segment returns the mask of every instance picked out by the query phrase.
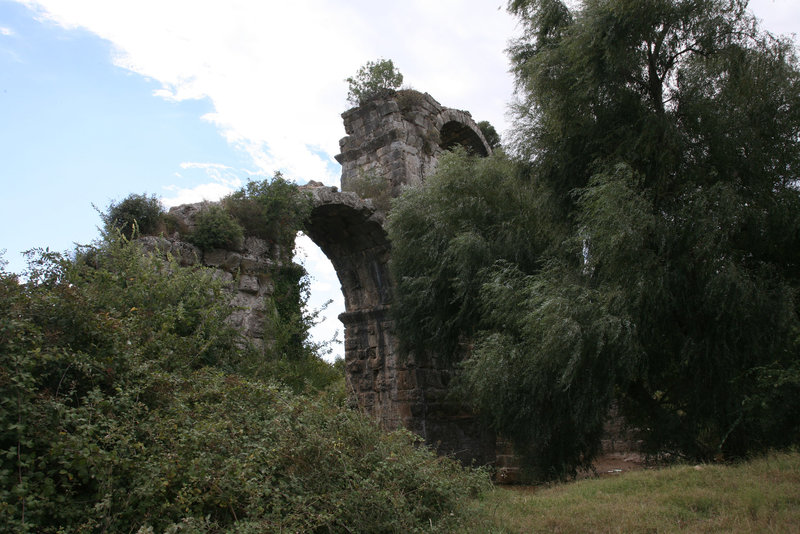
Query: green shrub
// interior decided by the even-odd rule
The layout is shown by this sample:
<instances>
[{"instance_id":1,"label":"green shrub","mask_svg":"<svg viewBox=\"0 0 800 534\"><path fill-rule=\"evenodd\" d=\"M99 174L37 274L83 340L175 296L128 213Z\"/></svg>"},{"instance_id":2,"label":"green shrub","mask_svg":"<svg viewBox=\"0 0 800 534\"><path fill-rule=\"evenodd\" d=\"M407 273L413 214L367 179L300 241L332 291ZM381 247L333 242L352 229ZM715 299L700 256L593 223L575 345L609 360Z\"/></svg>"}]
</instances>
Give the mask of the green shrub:
<instances>
[{"instance_id":1,"label":"green shrub","mask_svg":"<svg viewBox=\"0 0 800 534\"><path fill-rule=\"evenodd\" d=\"M240 247L243 239L243 228L231 214L221 206L216 204L208 204L196 215L196 229L187 237L189 241L204 251L216 248L234 249Z\"/></svg>"},{"instance_id":2,"label":"green shrub","mask_svg":"<svg viewBox=\"0 0 800 534\"><path fill-rule=\"evenodd\" d=\"M270 180L250 181L242 188L223 199L222 204L239 222L247 234L289 247L293 246L295 236L303 227L311 211L311 200L309 194L299 189L296 185L283 178L279 172Z\"/></svg>"},{"instance_id":3,"label":"green shrub","mask_svg":"<svg viewBox=\"0 0 800 534\"><path fill-rule=\"evenodd\" d=\"M111 233L119 230L126 238L130 239L135 235L151 235L157 233L162 221L164 210L158 198L153 195L149 197L145 194L131 194L120 202L110 204L105 214L101 214L106 232Z\"/></svg>"},{"instance_id":4,"label":"green shrub","mask_svg":"<svg viewBox=\"0 0 800 534\"><path fill-rule=\"evenodd\" d=\"M49 252L32 253L26 284L0 269L0 451L0 532L69 532L409 532L450 528L462 499L486 486L486 478L420 447L409 433L384 434L369 420L322 395L296 395L271 381L243 376L245 351L238 349L236 333L224 323L229 309L219 281L208 270L180 268L119 238L77 253L74 261Z\"/></svg>"},{"instance_id":5,"label":"green shrub","mask_svg":"<svg viewBox=\"0 0 800 534\"><path fill-rule=\"evenodd\" d=\"M425 102L425 97L423 93L413 89L405 88L407 89L401 89L396 91L396 100L401 111L407 111L420 106Z\"/></svg>"}]
</instances>

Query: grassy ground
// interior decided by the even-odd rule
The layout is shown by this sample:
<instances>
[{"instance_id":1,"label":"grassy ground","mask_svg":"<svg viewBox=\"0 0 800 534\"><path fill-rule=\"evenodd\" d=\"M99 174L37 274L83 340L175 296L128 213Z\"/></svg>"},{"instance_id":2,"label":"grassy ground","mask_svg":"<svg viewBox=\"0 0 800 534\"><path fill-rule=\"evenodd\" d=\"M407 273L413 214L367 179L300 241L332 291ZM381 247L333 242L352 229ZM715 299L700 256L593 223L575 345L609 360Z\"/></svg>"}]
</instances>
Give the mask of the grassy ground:
<instances>
[{"instance_id":1,"label":"grassy ground","mask_svg":"<svg viewBox=\"0 0 800 534\"><path fill-rule=\"evenodd\" d=\"M800 453L775 454L734 466L713 465L681 466L632 472L621 475L540 487L501 487L473 503L471 528L466 532L483 533L535 533L539 532L574 533L654 533L687 532L777 533L800 532Z\"/></svg>"}]
</instances>

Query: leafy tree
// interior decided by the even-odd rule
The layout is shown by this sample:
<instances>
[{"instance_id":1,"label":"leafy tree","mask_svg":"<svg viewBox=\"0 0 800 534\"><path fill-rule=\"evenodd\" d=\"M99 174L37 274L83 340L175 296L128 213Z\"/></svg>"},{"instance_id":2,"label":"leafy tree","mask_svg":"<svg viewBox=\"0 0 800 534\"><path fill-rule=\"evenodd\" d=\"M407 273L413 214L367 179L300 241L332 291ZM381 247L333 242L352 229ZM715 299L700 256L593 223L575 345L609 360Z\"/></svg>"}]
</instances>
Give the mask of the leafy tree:
<instances>
[{"instance_id":1,"label":"leafy tree","mask_svg":"<svg viewBox=\"0 0 800 534\"><path fill-rule=\"evenodd\" d=\"M477 123L477 124L489 146L493 149L500 146L501 137L493 126L489 121L481 121Z\"/></svg>"},{"instance_id":2,"label":"leafy tree","mask_svg":"<svg viewBox=\"0 0 800 534\"><path fill-rule=\"evenodd\" d=\"M370 61L360 68L355 76L346 78L349 87L347 101L356 107L372 99L391 94L402 85L403 76L395 67L392 60L380 59L376 61Z\"/></svg>"},{"instance_id":3,"label":"leafy tree","mask_svg":"<svg viewBox=\"0 0 800 534\"><path fill-rule=\"evenodd\" d=\"M394 203L387 222L388 235L392 243L392 269L398 289L393 306L396 326L405 349L421 353L430 351L432 356L451 361L459 357L461 342L476 333L482 327L482 315L479 305L479 292L488 270L499 257L534 269L540 254L548 242L546 221L528 215L543 199L535 187L530 186L524 169L499 152L486 159L469 154L462 148L441 155L436 172L426 180L424 187L407 189Z\"/></svg>"},{"instance_id":4,"label":"leafy tree","mask_svg":"<svg viewBox=\"0 0 800 534\"><path fill-rule=\"evenodd\" d=\"M641 429L649 450L698 458L731 457L800 441L800 423L785 410L798 408L798 277L800 262L800 200L797 183L800 160L800 71L792 43L760 32L742 0L586 0L574 11L558 0L517 0L509 8L521 20L525 33L509 48L519 90L511 149L531 168L529 186L544 196L517 217L531 217L546 223L549 246L516 241L516 247L535 250L540 262L521 262L509 257L510 247L484 255L472 266L442 277L426 258L451 246L451 231L420 209L415 213L421 234L415 287L403 283L408 274L402 262L396 266L400 290L398 315L403 315L403 303L436 294L443 280L474 288L436 305L474 310L465 321L436 322L434 312L419 318L421 325L438 324L437 338L471 338L474 348L466 364L465 385L480 411L527 456L538 477L564 476L589 463L597 451L603 420L611 403L617 400L629 422ZM507 211L505 203L482 191L479 217ZM442 217L458 221L458 199L446 204Z\"/></svg>"}]
</instances>

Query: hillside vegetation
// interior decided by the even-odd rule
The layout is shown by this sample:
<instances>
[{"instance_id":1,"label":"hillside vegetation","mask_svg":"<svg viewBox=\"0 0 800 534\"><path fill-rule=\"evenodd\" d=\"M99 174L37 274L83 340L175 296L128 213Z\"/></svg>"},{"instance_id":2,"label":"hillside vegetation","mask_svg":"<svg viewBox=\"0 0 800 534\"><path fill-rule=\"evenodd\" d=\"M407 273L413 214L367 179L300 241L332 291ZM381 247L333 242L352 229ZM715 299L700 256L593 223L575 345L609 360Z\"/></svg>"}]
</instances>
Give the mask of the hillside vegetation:
<instances>
[{"instance_id":1,"label":"hillside vegetation","mask_svg":"<svg viewBox=\"0 0 800 534\"><path fill-rule=\"evenodd\" d=\"M303 349L306 339L288 336L285 352L255 350L224 321L231 311L223 284L207 269L180 267L175 259L144 253L137 242L111 230L99 243L78 249L72 257L32 250L26 281L0 270L0 532L18 533L117 532L401 532L448 530L460 521L459 503L488 485L488 477L430 452L409 432L382 433L372 421L345 406L341 372Z\"/></svg>"}]
</instances>

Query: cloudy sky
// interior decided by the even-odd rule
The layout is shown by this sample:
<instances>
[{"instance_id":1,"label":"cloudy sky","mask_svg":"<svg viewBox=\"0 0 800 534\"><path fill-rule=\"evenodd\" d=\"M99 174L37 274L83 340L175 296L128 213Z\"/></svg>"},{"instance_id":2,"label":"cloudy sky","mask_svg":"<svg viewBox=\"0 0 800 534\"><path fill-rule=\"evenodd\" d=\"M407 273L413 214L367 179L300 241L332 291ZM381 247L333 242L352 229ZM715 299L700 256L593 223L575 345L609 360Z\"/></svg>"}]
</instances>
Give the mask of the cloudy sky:
<instances>
[{"instance_id":1,"label":"cloudy sky","mask_svg":"<svg viewBox=\"0 0 800 534\"><path fill-rule=\"evenodd\" d=\"M516 30L515 21L504 12L505 0L224 0L0 0L0 243L11 271L21 272L25 265L21 252L34 246L63 251L96 238L99 219L92 205L101 209L131 193L156 194L166 206L220 197L252 178L259 179L280 171L300 184L312 180L339 186L340 167L333 159L344 131L339 114L347 108L345 79L370 59L392 58L410 87L430 93L445 106L468 110L476 120L488 120L502 132L507 128L506 107L513 91L504 49ZM326 322L316 332L317 339L329 339L341 326L335 316L344 309L339 284L327 260L310 241L301 239L301 254L313 276L312 307L333 298ZM767 29L782 35L800 31L800 0L753 0L750 5Z\"/></svg>"}]
</instances>

